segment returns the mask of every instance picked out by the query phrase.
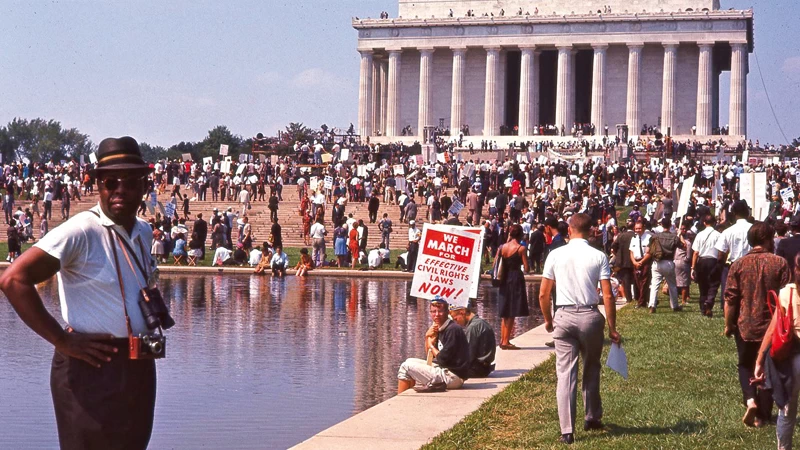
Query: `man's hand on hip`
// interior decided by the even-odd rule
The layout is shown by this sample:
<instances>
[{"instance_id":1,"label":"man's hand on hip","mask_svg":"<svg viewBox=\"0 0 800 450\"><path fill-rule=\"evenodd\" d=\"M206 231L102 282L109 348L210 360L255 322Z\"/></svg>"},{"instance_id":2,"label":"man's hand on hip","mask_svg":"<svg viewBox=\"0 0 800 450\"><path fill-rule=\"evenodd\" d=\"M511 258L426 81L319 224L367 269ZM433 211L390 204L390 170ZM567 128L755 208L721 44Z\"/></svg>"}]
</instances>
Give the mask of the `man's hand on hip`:
<instances>
[{"instance_id":1,"label":"man's hand on hip","mask_svg":"<svg viewBox=\"0 0 800 450\"><path fill-rule=\"evenodd\" d=\"M63 338L56 346L56 350L65 355L82 360L98 368L104 363L111 362L111 356L118 353L120 349L99 341L113 339L113 335L95 334L65 333Z\"/></svg>"}]
</instances>

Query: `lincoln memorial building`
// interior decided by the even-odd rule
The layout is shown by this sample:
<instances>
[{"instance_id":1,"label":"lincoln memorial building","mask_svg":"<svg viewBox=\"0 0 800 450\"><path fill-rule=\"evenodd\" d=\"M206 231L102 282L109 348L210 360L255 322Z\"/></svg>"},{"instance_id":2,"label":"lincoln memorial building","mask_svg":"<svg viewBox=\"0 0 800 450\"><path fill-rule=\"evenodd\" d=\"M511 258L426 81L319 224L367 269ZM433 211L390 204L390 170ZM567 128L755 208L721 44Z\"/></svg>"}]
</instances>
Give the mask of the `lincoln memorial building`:
<instances>
[{"instance_id":1,"label":"lincoln memorial building","mask_svg":"<svg viewBox=\"0 0 800 450\"><path fill-rule=\"evenodd\" d=\"M677 139L708 139L725 128L730 141L744 140L747 134L747 80L750 53L753 49L753 10L722 10L719 0L550 0L528 1L506 0L399 0L399 16L379 19L353 19L353 26L358 32L360 71L358 133L375 141L390 140L406 135L420 140L429 127L449 128L453 135L468 125L471 136L536 140L543 127L569 131L575 124L594 125L599 136L607 125L613 136L618 125L627 125L630 136L639 135L645 124ZM730 70L730 98L720 98L720 75ZM720 123L720 109L729 110L726 123Z\"/></svg>"}]
</instances>

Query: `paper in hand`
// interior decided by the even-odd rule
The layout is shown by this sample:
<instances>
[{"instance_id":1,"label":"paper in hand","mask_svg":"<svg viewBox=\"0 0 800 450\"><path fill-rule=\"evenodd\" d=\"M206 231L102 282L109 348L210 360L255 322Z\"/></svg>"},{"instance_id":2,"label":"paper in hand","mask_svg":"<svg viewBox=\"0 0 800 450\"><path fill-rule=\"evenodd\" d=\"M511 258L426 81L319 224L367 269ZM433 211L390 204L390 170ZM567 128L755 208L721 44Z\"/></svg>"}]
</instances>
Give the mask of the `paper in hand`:
<instances>
[{"instance_id":1,"label":"paper in hand","mask_svg":"<svg viewBox=\"0 0 800 450\"><path fill-rule=\"evenodd\" d=\"M606 366L618 373L626 380L628 379L628 366L626 352L617 344L613 342L608 355Z\"/></svg>"}]
</instances>

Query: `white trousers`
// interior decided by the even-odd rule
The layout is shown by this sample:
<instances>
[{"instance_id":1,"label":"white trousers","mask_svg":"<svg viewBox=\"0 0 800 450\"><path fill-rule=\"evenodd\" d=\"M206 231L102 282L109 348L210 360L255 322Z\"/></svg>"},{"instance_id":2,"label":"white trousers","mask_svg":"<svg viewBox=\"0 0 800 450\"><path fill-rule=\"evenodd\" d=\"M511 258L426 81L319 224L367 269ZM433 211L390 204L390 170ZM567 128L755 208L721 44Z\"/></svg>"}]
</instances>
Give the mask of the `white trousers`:
<instances>
[{"instance_id":1,"label":"white trousers","mask_svg":"<svg viewBox=\"0 0 800 450\"><path fill-rule=\"evenodd\" d=\"M651 281L649 307L655 308L657 304L657 300L659 293L659 287L662 281L666 280L668 287L671 307L674 309L678 307L678 296L674 262L669 260L656 261L652 266L652 276Z\"/></svg>"}]
</instances>

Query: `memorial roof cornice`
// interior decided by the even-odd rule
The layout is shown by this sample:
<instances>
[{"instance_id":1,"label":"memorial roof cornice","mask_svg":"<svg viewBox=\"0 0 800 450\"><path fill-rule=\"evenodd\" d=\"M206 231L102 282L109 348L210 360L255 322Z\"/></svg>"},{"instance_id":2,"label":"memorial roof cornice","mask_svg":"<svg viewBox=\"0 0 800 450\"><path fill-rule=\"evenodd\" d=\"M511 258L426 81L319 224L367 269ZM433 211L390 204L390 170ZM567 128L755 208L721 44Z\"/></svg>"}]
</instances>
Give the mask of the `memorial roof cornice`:
<instances>
[{"instance_id":1,"label":"memorial roof cornice","mask_svg":"<svg viewBox=\"0 0 800 450\"><path fill-rule=\"evenodd\" d=\"M644 12L634 13L549 15L505 16L448 17L416 18L363 19L359 18L352 19L352 26L358 30L376 28L395 28L453 26L519 25L530 24L579 23L649 21L680 20L684 21L691 20L717 20L748 19L753 20L753 10L717 10L715 11L668 12Z\"/></svg>"}]
</instances>

